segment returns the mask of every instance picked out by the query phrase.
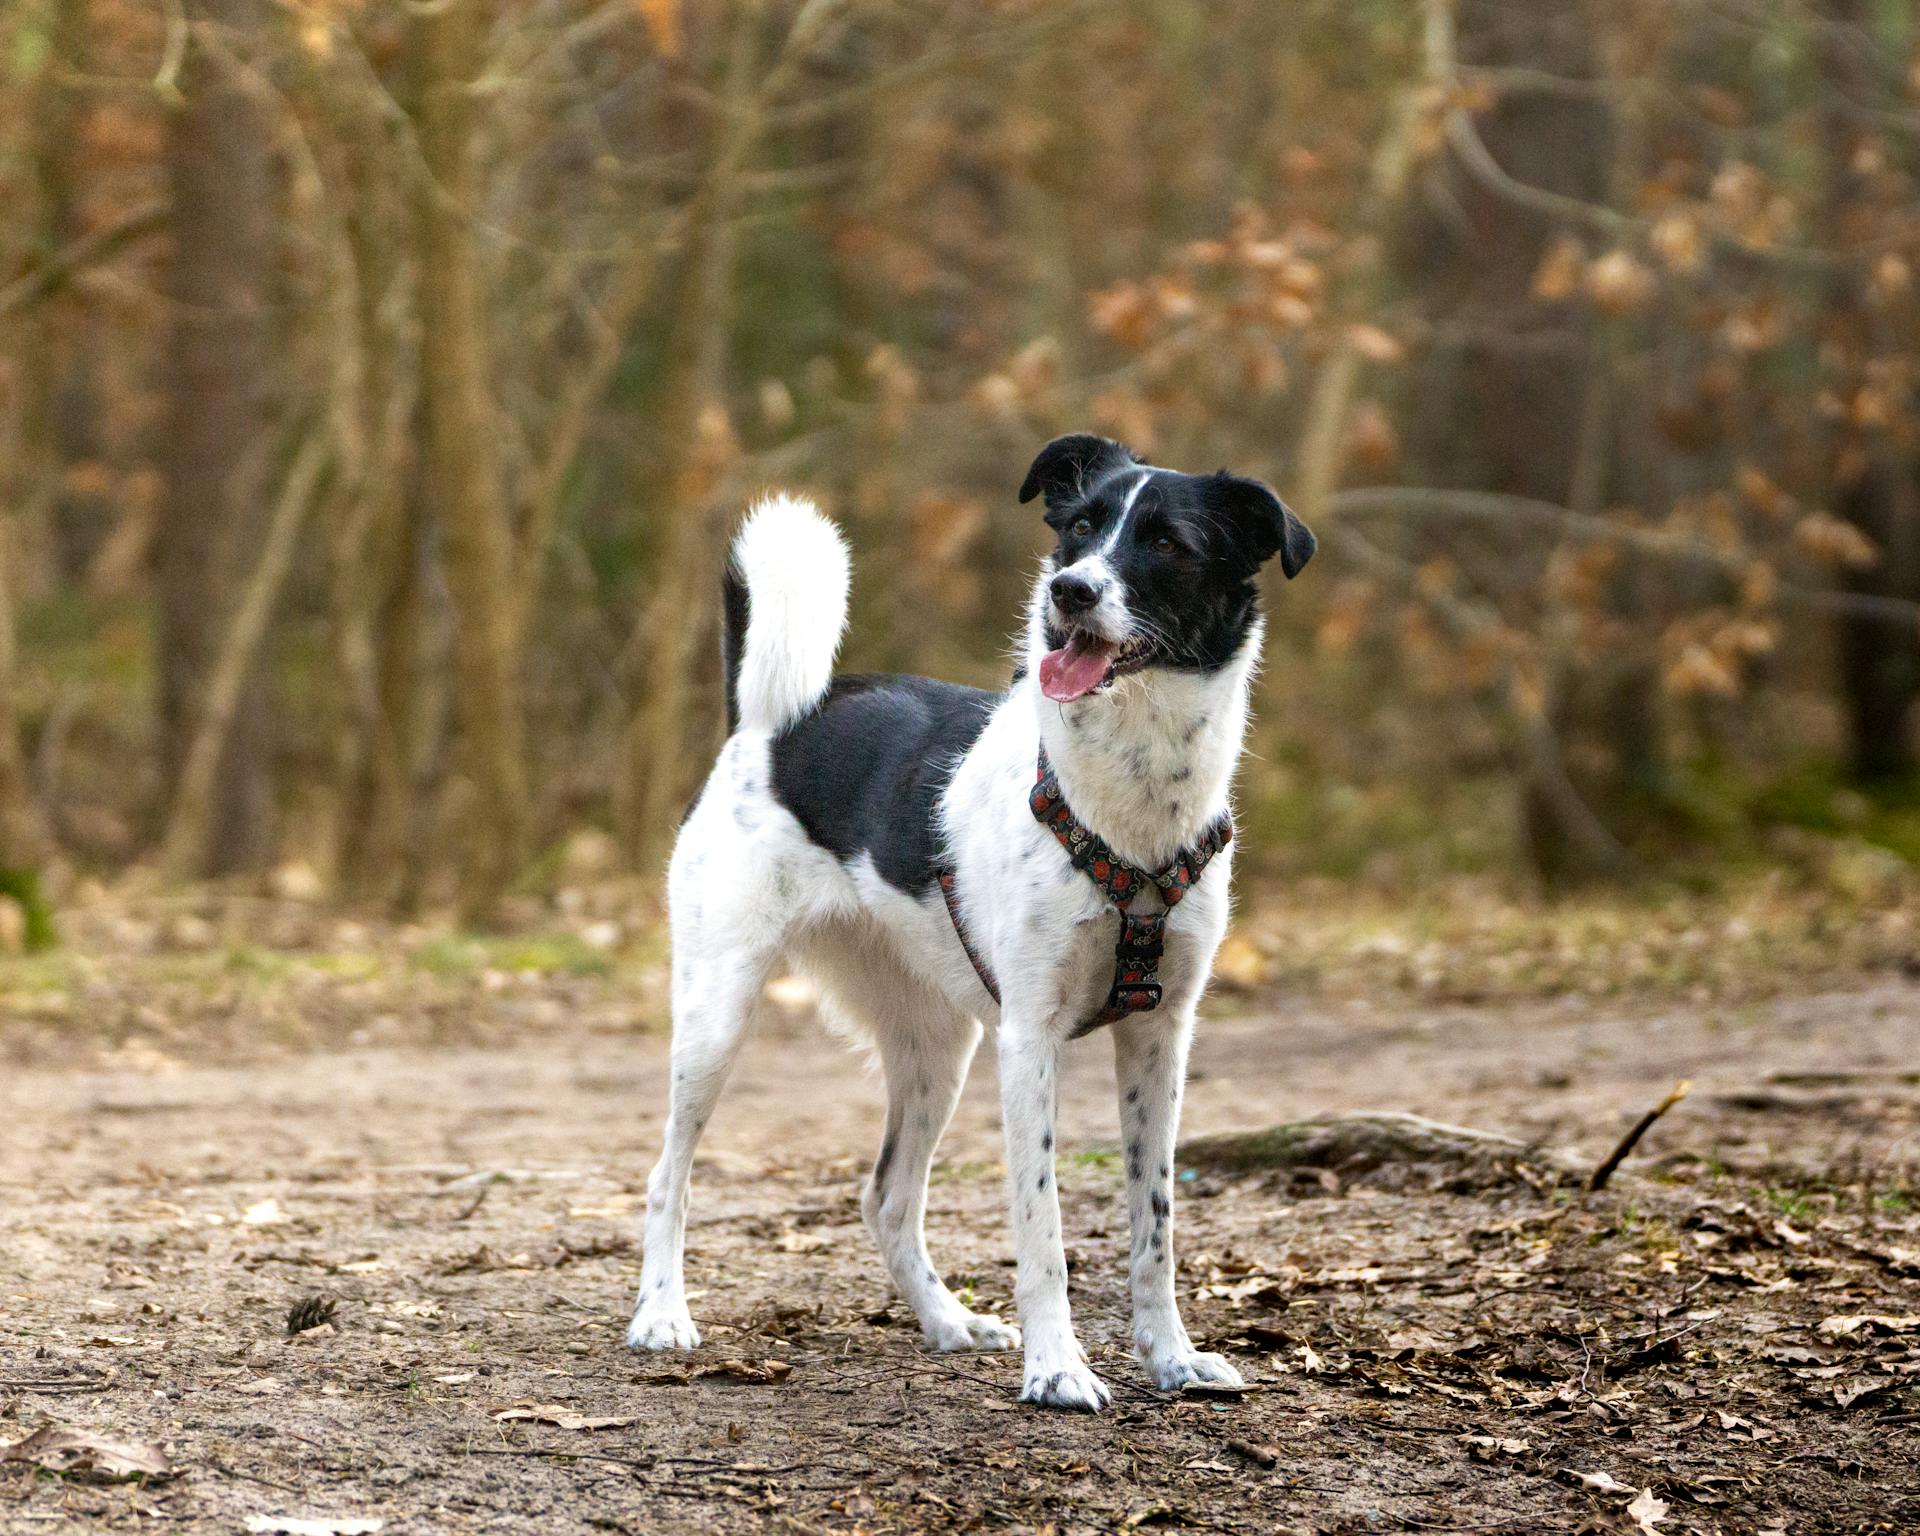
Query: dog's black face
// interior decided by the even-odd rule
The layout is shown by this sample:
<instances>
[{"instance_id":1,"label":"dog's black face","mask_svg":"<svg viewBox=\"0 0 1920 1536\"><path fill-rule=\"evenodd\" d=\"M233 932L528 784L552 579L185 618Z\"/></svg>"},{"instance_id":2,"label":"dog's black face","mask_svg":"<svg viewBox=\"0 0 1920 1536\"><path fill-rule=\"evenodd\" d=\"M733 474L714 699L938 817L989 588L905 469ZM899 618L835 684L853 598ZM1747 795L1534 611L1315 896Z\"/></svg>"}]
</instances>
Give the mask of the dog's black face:
<instances>
[{"instance_id":1,"label":"dog's black face","mask_svg":"<svg viewBox=\"0 0 1920 1536\"><path fill-rule=\"evenodd\" d=\"M1038 669L1045 695L1064 703L1109 685L1116 676L1154 666L1200 671L1218 670L1239 653L1257 616L1257 572L1276 553L1288 578L1296 575L1316 549L1312 534L1266 485L1224 472L1196 477L1143 464L1117 443L1088 433L1057 438L1040 452L1020 489L1021 503L1044 496L1047 523L1058 535L1043 627L1048 650Z\"/></svg>"}]
</instances>

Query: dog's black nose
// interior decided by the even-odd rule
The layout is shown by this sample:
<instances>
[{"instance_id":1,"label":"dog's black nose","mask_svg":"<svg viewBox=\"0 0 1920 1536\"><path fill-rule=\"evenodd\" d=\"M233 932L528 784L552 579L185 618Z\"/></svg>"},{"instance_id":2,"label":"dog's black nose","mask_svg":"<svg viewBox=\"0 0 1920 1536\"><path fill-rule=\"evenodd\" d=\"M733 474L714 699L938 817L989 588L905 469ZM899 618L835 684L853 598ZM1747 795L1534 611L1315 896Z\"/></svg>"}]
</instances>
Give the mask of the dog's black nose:
<instances>
[{"instance_id":1,"label":"dog's black nose","mask_svg":"<svg viewBox=\"0 0 1920 1536\"><path fill-rule=\"evenodd\" d=\"M1064 571L1053 578L1049 588L1052 601L1063 614L1078 614L1093 608L1100 599L1100 590L1083 577Z\"/></svg>"}]
</instances>

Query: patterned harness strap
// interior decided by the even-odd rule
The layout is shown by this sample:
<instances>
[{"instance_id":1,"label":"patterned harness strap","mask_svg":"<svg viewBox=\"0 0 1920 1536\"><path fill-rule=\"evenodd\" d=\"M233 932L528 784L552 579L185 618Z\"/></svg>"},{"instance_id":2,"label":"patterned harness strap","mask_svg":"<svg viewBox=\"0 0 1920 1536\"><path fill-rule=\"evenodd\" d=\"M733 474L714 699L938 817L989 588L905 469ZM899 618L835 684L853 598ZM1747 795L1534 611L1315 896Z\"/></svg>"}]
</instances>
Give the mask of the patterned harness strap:
<instances>
[{"instance_id":1,"label":"patterned harness strap","mask_svg":"<svg viewBox=\"0 0 1920 1536\"><path fill-rule=\"evenodd\" d=\"M1028 798L1032 815L1060 841L1074 867L1092 878L1116 909L1121 920L1115 948L1115 975L1107 1000L1098 1013L1074 1032L1077 1036L1137 1012L1152 1011L1162 1001L1157 969L1164 953L1166 916L1199 880L1208 863L1233 837L1232 817L1224 814L1201 838L1159 873L1146 872L1127 862L1073 816L1043 747L1039 753L1035 785ZM986 990L998 1004L1001 998L996 982L966 934L959 911L954 870L939 870L939 883L956 935ZM1150 886L1158 889L1165 907L1159 912L1140 915L1129 910L1134 897Z\"/></svg>"}]
</instances>

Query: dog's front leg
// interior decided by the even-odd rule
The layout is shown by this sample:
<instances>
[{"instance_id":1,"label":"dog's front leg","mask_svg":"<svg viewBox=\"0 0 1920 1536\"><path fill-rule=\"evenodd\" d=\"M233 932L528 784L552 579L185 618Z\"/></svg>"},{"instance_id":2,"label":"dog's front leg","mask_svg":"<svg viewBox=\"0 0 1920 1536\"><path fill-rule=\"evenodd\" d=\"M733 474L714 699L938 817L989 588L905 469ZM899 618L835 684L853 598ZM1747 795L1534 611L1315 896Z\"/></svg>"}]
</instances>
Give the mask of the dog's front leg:
<instances>
[{"instance_id":1,"label":"dog's front leg","mask_svg":"<svg viewBox=\"0 0 1920 1536\"><path fill-rule=\"evenodd\" d=\"M1150 1377L1162 1390L1174 1390L1195 1381L1239 1385L1242 1377L1220 1354L1196 1352L1180 1318L1175 1293L1172 1204L1173 1160L1188 1049L1194 1022L1191 1010L1172 1020L1154 1013L1118 1021L1113 1027L1131 1233L1131 1282L1134 1347Z\"/></svg>"},{"instance_id":2,"label":"dog's front leg","mask_svg":"<svg viewBox=\"0 0 1920 1536\"><path fill-rule=\"evenodd\" d=\"M1059 1042L1043 1022L1025 1023L1003 1014L998 1053L1012 1221L1017 1263L1015 1294L1024 1341L1024 1379L1020 1400L1044 1406L1096 1412L1111 1403L1109 1390L1092 1371L1073 1330L1069 1309L1065 1259L1054 1169L1056 1088Z\"/></svg>"}]
</instances>

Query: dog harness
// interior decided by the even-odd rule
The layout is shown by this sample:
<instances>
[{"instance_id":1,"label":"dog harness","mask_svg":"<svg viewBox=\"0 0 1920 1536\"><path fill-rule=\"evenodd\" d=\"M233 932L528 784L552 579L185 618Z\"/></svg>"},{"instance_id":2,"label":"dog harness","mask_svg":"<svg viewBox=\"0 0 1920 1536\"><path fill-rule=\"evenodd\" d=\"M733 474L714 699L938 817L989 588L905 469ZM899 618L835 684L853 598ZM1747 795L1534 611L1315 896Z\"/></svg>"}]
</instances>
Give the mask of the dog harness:
<instances>
[{"instance_id":1,"label":"dog harness","mask_svg":"<svg viewBox=\"0 0 1920 1536\"><path fill-rule=\"evenodd\" d=\"M1074 1032L1075 1038L1133 1013L1151 1011L1159 1005L1163 991L1156 972L1164 952L1166 917L1200 878L1209 861L1233 838L1232 819L1225 812L1192 847L1184 850L1159 873L1144 871L1124 860L1074 816L1042 746L1029 805L1033 815L1063 845L1073 866L1089 876L1115 907L1121 919L1115 947L1115 975L1105 1005ZM956 936L985 989L998 1004L1001 995L994 977L966 933L958 905L955 869L945 866L936 873ZM1136 894L1156 886L1163 902L1162 911L1136 915L1130 908Z\"/></svg>"}]
</instances>

